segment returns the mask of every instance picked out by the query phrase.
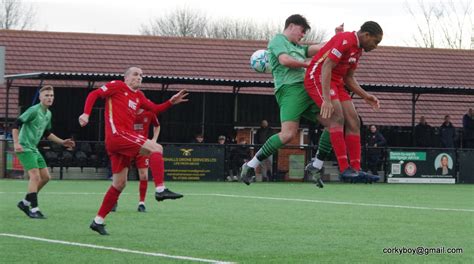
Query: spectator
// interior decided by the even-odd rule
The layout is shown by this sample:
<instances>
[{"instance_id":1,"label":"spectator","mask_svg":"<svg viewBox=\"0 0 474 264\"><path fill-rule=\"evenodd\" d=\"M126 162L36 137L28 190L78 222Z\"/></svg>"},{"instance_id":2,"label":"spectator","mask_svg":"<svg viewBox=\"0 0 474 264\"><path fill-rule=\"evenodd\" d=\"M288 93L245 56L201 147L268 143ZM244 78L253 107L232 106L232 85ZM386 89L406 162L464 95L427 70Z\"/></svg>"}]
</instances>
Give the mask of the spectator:
<instances>
[{"instance_id":1,"label":"spectator","mask_svg":"<svg viewBox=\"0 0 474 264\"><path fill-rule=\"evenodd\" d=\"M268 124L267 120L262 120L261 123L260 127L257 131L255 137L255 144L263 145L274 133L274 132L271 127L268 126ZM271 181L270 180L272 176L272 170L273 156L271 155L266 159L261 161L260 166L262 177L262 178L267 181Z\"/></svg>"},{"instance_id":2,"label":"spectator","mask_svg":"<svg viewBox=\"0 0 474 264\"><path fill-rule=\"evenodd\" d=\"M204 143L204 137L202 133L197 133L194 138L191 142L192 143Z\"/></svg>"},{"instance_id":3,"label":"spectator","mask_svg":"<svg viewBox=\"0 0 474 264\"><path fill-rule=\"evenodd\" d=\"M420 120L420 122L415 127L415 146L418 147L431 147L432 145L432 139L433 131L431 126L425 121L425 117L421 115Z\"/></svg>"},{"instance_id":4,"label":"spectator","mask_svg":"<svg viewBox=\"0 0 474 264\"><path fill-rule=\"evenodd\" d=\"M224 147L225 159L224 164L224 168L225 174L224 176L226 181L233 181L232 172L231 172L229 167L230 163L230 151L226 148L228 147ZM220 146L221 145L229 144L226 139L227 139L226 136L222 135L220 135L217 140L217 142ZM236 181L238 180L237 177L234 176Z\"/></svg>"},{"instance_id":5,"label":"spectator","mask_svg":"<svg viewBox=\"0 0 474 264\"><path fill-rule=\"evenodd\" d=\"M4 125L2 122L0 125L0 138L3 138L1 139L5 138L5 134L4 136L5 132Z\"/></svg>"},{"instance_id":6,"label":"spectator","mask_svg":"<svg viewBox=\"0 0 474 264\"><path fill-rule=\"evenodd\" d=\"M367 136L367 140L366 144L368 148L367 157L368 171L370 170L374 175L378 175L379 166L381 159L383 151L382 147L386 145L386 140L383 136L377 129L376 125L371 125L369 128L369 132Z\"/></svg>"},{"instance_id":7,"label":"spectator","mask_svg":"<svg viewBox=\"0 0 474 264\"><path fill-rule=\"evenodd\" d=\"M455 147L454 143L455 135L455 129L451 122L450 121L450 116L446 115L444 119L444 123L440 126L440 134L442 145L442 147L447 148L453 148Z\"/></svg>"},{"instance_id":8,"label":"spectator","mask_svg":"<svg viewBox=\"0 0 474 264\"><path fill-rule=\"evenodd\" d=\"M238 179L236 175L240 174L241 165L246 162L250 160L251 155L250 154L250 149L246 146L247 144L246 140L243 138L239 138L238 146L233 147L231 150L230 156L231 166L232 179L233 181L237 181Z\"/></svg>"},{"instance_id":9,"label":"spectator","mask_svg":"<svg viewBox=\"0 0 474 264\"><path fill-rule=\"evenodd\" d=\"M223 145L226 143L226 137L224 135L220 135L218 138L217 143Z\"/></svg>"},{"instance_id":10,"label":"spectator","mask_svg":"<svg viewBox=\"0 0 474 264\"><path fill-rule=\"evenodd\" d=\"M467 113L463 116L463 131L464 129L463 146L465 148L474 148L474 113L472 108L470 108Z\"/></svg>"}]
</instances>

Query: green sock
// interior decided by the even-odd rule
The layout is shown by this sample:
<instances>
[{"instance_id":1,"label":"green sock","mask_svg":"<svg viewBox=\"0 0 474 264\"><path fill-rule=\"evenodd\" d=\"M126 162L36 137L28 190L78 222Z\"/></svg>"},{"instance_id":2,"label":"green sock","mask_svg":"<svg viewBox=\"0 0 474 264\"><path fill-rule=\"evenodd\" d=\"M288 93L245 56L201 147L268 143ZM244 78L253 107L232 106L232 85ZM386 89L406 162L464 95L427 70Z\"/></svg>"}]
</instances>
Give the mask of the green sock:
<instances>
[{"instance_id":1,"label":"green sock","mask_svg":"<svg viewBox=\"0 0 474 264\"><path fill-rule=\"evenodd\" d=\"M317 154L316 156L318 159L323 161L329 158L331 153L332 147L330 140L330 135L328 130L326 128L321 135L320 137Z\"/></svg>"},{"instance_id":2,"label":"green sock","mask_svg":"<svg viewBox=\"0 0 474 264\"><path fill-rule=\"evenodd\" d=\"M281 141L277 133L268 139L262 147L256 154L256 158L260 161L264 160L270 156L276 153L280 147L281 148L284 144Z\"/></svg>"}]
</instances>

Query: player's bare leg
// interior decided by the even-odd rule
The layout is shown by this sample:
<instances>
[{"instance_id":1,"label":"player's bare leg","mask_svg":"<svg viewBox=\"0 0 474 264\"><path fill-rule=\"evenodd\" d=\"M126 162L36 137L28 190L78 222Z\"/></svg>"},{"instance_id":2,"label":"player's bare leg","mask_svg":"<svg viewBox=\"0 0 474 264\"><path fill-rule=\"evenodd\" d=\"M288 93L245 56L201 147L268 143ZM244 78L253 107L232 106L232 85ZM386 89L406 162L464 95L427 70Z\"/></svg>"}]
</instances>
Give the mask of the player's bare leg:
<instances>
[{"instance_id":1,"label":"player's bare leg","mask_svg":"<svg viewBox=\"0 0 474 264\"><path fill-rule=\"evenodd\" d=\"M282 127L281 132L277 134L270 137L261 148L250 161L243 164L241 170L241 179L246 185L250 185L252 179L252 175L256 167L260 165L261 161L264 160L279 150L283 145L287 144L296 136L299 126L299 121L286 121L282 123Z\"/></svg>"},{"instance_id":2,"label":"player's bare leg","mask_svg":"<svg viewBox=\"0 0 474 264\"><path fill-rule=\"evenodd\" d=\"M112 184L108 190L105 195L102 203L97 215L92 222L90 226L92 230L97 232L102 235L108 235L108 233L105 229L105 225L104 222L107 215L118 201L119 197L121 193L125 187L127 182L128 168L124 168L118 173L113 173L113 179Z\"/></svg>"},{"instance_id":3,"label":"player's bare leg","mask_svg":"<svg viewBox=\"0 0 474 264\"><path fill-rule=\"evenodd\" d=\"M28 217L35 219L44 219L45 217L39 209L38 204L38 196L39 186L45 186L41 185L42 181L41 178L40 169L36 168L28 170L29 179L28 186L28 192L25 198L17 204L17 207L25 213ZM31 211L30 209L31 206Z\"/></svg>"},{"instance_id":4,"label":"player's bare leg","mask_svg":"<svg viewBox=\"0 0 474 264\"><path fill-rule=\"evenodd\" d=\"M168 199L179 199L183 197L183 195L178 193L173 192L164 186L164 162L162 154L163 153L163 149L161 145L157 143L150 140L147 140L143 145L140 151L141 155L146 155L150 152L149 159L150 167L155 184L155 197L158 202Z\"/></svg>"}]
</instances>

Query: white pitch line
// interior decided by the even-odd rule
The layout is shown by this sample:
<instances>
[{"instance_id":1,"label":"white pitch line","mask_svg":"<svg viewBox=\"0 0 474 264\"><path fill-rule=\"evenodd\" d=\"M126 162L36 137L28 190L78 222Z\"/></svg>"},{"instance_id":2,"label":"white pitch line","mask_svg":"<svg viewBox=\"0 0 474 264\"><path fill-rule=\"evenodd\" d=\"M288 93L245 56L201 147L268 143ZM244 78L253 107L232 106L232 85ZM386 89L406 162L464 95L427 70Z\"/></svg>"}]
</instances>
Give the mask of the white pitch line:
<instances>
[{"instance_id":1,"label":"white pitch line","mask_svg":"<svg viewBox=\"0 0 474 264\"><path fill-rule=\"evenodd\" d=\"M413 209L423 210L444 211L469 212L474 212L474 209L450 208L440 208L432 207L412 206L398 205L382 204L366 203L344 202L334 201L316 200L306 199L290 198L272 197L250 196L239 195L225 194L205 194L207 193L199 194L195 193L193 194L184 194L191 196L212 196L227 197L238 198L255 199L268 200L289 201L296 202L319 203L325 204L348 205L355 206L378 207L392 208ZM48 195L46 194L57 195L104 195L104 193L70 192L43 192L42 195ZM6 194L19 193L24 194L24 192L0 192L0 194ZM122 193L122 195L127 195L132 193Z\"/></svg>"},{"instance_id":2,"label":"white pitch line","mask_svg":"<svg viewBox=\"0 0 474 264\"><path fill-rule=\"evenodd\" d=\"M474 212L474 209L469 209L447 208L435 208L431 207L411 206L383 204L362 203L330 201L318 200L303 199L291 198L267 197L253 196L233 195L229 194L188 194L186 195L207 196L229 197L236 198L258 199L265 200L290 201L298 202L319 203L327 204L346 205L358 206L377 207L395 208L412 209L424 210L445 211L449 211L470 212Z\"/></svg>"},{"instance_id":3,"label":"white pitch line","mask_svg":"<svg viewBox=\"0 0 474 264\"><path fill-rule=\"evenodd\" d=\"M150 256L167 258L192 261L209 263L222 264L230 264L234 262L226 262L217 260L197 258L192 257L171 255L160 253L147 252L122 248L111 247L96 245L73 242L57 240L21 235L5 233L0 233L0 236L11 237L23 239L34 240L44 242L59 244L74 246L90 248L97 249L108 250L120 252L137 254Z\"/></svg>"}]
</instances>

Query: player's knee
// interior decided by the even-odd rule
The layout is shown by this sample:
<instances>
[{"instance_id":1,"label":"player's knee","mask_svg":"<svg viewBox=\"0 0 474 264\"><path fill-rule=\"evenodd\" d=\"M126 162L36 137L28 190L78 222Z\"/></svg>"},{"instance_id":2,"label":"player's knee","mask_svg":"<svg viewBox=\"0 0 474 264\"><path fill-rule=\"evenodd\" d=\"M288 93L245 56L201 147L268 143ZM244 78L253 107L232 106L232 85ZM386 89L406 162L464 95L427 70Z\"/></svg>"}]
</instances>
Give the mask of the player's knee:
<instances>
[{"instance_id":1,"label":"player's knee","mask_svg":"<svg viewBox=\"0 0 474 264\"><path fill-rule=\"evenodd\" d=\"M333 123L343 126L344 126L344 124L345 120L343 115L341 114L334 114L333 119Z\"/></svg>"},{"instance_id":2,"label":"player's knee","mask_svg":"<svg viewBox=\"0 0 474 264\"><path fill-rule=\"evenodd\" d=\"M42 181L46 183L50 181L51 180L51 176L48 174L44 175L41 177L41 179Z\"/></svg>"},{"instance_id":3,"label":"player's knee","mask_svg":"<svg viewBox=\"0 0 474 264\"><path fill-rule=\"evenodd\" d=\"M139 172L139 179L143 181L143 180L147 180L148 176L146 172Z\"/></svg>"},{"instance_id":4,"label":"player's knee","mask_svg":"<svg viewBox=\"0 0 474 264\"><path fill-rule=\"evenodd\" d=\"M156 152L163 153L163 148L160 144L157 143L153 144L153 146L151 152L154 153Z\"/></svg>"},{"instance_id":5,"label":"player's knee","mask_svg":"<svg viewBox=\"0 0 474 264\"><path fill-rule=\"evenodd\" d=\"M296 131L290 130L279 133L281 134L280 135L280 139L283 144L288 144L291 140L296 134Z\"/></svg>"},{"instance_id":6,"label":"player's knee","mask_svg":"<svg viewBox=\"0 0 474 264\"><path fill-rule=\"evenodd\" d=\"M358 133L360 130L360 121L357 117L356 119L351 119L346 121L345 128L347 132L352 133Z\"/></svg>"},{"instance_id":7,"label":"player's knee","mask_svg":"<svg viewBox=\"0 0 474 264\"><path fill-rule=\"evenodd\" d=\"M126 181L124 180L122 181L117 181L113 183L115 184L113 184L115 188L119 191L122 191L126 186Z\"/></svg>"}]
</instances>

